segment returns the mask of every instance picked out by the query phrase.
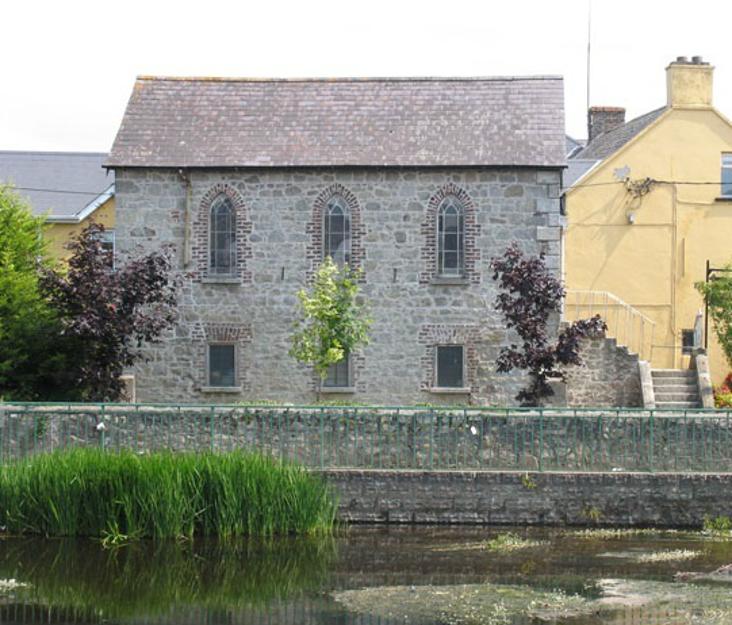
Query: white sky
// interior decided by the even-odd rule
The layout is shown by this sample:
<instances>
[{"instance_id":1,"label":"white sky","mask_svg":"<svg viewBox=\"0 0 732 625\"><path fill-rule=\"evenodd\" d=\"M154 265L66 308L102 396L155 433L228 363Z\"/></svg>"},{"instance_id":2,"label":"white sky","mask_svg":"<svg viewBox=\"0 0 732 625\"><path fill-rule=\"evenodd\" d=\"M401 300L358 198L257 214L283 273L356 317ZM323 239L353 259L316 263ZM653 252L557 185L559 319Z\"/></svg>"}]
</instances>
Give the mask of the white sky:
<instances>
[{"instance_id":1,"label":"white sky","mask_svg":"<svg viewBox=\"0 0 732 625\"><path fill-rule=\"evenodd\" d=\"M176 0L93 0L6 0L0 14L0 149L73 150L109 151L136 74L201 75L269 77L336 76L474 76L560 74L565 78L567 132L578 137L585 137L587 14L588 0L415 0L302 0L290 2L275 0ZM732 118L732 2L726 0L592 0L592 104L625 106L631 118L665 104L665 67L675 56L700 54L715 65L715 105Z\"/></svg>"}]
</instances>

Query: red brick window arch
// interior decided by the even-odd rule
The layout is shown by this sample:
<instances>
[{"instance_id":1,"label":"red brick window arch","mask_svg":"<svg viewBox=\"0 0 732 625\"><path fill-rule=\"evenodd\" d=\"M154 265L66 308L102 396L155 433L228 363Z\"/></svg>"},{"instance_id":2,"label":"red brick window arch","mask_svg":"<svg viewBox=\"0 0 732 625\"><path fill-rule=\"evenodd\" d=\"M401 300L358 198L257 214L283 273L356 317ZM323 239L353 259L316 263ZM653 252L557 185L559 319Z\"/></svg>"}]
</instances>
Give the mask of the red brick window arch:
<instances>
[{"instance_id":1,"label":"red brick window arch","mask_svg":"<svg viewBox=\"0 0 732 625\"><path fill-rule=\"evenodd\" d=\"M231 186L224 184L217 184L210 188L203 197L193 224L192 254L196 267L196 278L211 281L235 281L245 283L251 282L251 273L247 268L247 261L252 255L249 239L252 227L247 208L241 195Z\"/></svg>"},{"instance_id":2,"label":"red brick window arch","mask_svg":"<svg viewBox=\"0 0 732 625\"><path fill-rule=\"evenodd\" d=\"M421 230L423 236L422 255L424 269L420 276L420 284L427 284L442 280L458 280L476 284L481 281L479 269L480 251L475 240L481 229L477 221L475 203L466 191L452 182L444 185L430 198Z\"/></svg>"},{"instance_id":3,"label":"red brick window arch","mask_svg":"<svg viewBox=\"0 0 732 625\"><path fill-rule=\"evenodd\" d=\"M331 256L335 262L341 265L347 264L354 268L362 268L364 257L363 239L365 234L365 229L362 223L361 207L355 195L341 183L334 183L323 190L314 201L311 219L306 228L311 237L307 250L307 256L309 263L309 274L311 275L326 256Z\"/></svg>"}]
</instances>

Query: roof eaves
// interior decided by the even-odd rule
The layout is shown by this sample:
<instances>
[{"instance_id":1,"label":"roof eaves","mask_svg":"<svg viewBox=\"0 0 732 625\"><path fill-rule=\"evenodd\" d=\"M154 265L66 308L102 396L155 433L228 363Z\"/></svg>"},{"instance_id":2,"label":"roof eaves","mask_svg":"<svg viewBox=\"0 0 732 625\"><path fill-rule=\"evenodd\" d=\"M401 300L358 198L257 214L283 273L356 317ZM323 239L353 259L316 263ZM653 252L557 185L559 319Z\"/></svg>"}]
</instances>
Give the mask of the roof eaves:
<instances>
[{"instance_id":1,"label":"roof eaves","mask_svg":"<svg viewBox=\"0 0 732 625\"><path fill-rule=\"evenodd\" d=\"M46 221L50 223L59 223L76 224L80 223L90 216L94 212L115 195L115 185L113 183L103 192L91 201L82 209L74 215L56 215L50 214L46 217Z\"/></svg>"}]
</instances>

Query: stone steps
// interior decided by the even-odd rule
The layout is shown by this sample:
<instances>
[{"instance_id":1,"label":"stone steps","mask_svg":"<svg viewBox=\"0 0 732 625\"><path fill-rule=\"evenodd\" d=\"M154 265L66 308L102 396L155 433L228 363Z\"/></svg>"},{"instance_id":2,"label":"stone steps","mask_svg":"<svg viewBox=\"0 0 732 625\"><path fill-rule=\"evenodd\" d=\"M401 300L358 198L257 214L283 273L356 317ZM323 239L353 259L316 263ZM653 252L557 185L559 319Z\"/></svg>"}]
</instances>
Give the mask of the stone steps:
<instances>
[{"instance_id":1,"label":"stone steps","mask_svg":"<svg viewBox=\"0 0 732 625\"><path fill-rule=\"evenodd\" d=\"M686 409L697 408L701 406L696 372L691 370L657 369L651 371L653 383L656 407L658 409Z\"/></svg>"}]
</instances>

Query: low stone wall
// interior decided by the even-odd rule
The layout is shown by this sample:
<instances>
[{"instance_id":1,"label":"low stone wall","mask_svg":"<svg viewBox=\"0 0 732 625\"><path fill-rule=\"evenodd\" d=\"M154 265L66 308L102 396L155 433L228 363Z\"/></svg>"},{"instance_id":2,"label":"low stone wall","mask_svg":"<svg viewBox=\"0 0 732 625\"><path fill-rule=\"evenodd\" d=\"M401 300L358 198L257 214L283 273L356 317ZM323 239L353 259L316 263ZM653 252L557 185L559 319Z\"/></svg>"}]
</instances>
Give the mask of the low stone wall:
<instances>
[{"instance_id":1,"label":"low stone wall","mask_svg":"<svg viewBox=\"0 0 732 625\"><path fill-rule=\"evenodd\" d=\"M618 346L615 339L600 336L583 340L581 351L582 365L568 367L566 371L566 404L571 407L591 406L596 407L643 407L643 400L639 367L639 358L637 354L630 353L626 347Z\"/></svg>"},{"instance_id":2,"label":"low stone wall","mask_svg":"<svg viewBox=\"0 0 732 625\"><path fill-rule=\"evenodd\" d=\"M732 500L727 496L732 490L732 474L632 473L526 473L516 472L329 470L321 472L340 496L339 517L345 522L383 523L531 525L699 527L706 515L732 515Z\"/></svg>"}]
</instances>

